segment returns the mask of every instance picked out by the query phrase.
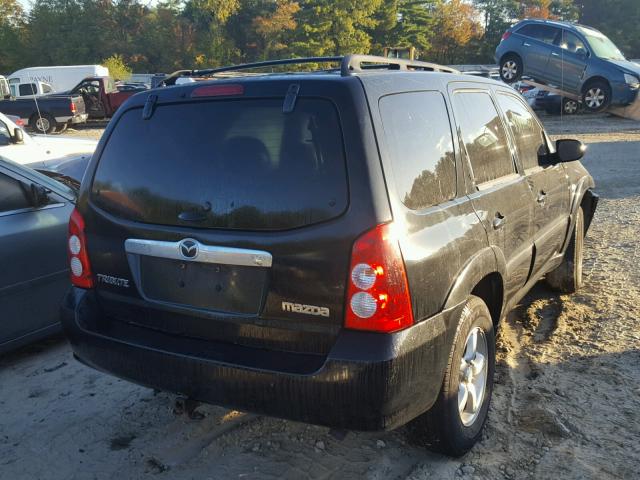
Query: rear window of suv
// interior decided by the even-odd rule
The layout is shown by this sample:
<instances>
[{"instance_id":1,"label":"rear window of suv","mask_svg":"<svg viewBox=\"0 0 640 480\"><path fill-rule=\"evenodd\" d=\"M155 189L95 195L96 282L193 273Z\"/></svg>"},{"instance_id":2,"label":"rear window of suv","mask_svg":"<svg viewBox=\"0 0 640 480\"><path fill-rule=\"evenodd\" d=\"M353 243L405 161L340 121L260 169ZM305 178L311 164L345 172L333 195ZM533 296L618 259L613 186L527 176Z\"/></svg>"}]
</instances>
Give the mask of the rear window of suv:
<instances>
[{"instance_id":1,"label":"rear window of suv","mask_svg":"<svg viewBox=\"0 0 640 480\"><path fill-rule=\"evenodd\" d=\"M328 100L299 98L292 113L283 113L283 99L253 99L202 101L158 106L150 119L143 121L141 108L130 109L119 119L101 155L92 186L91 198L95 205L121 218L145 223L210 228L253 230L283 230L314 224L339 216L346 209L348 202L347 179L341 129L335 106Z\"/></svg>"}]
</instances>

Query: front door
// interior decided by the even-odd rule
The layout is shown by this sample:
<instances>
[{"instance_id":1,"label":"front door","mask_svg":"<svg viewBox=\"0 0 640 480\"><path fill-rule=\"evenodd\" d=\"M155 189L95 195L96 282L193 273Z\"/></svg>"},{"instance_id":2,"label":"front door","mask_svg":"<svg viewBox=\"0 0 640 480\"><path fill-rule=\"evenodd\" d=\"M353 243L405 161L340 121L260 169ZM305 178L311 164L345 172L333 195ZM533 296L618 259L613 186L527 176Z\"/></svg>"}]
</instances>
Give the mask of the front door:
<instances>
[{"instance_id":1,"label":"front door","mask_svg":"<svg viewBox=\"0 0 640 480\"><path fill-rule=\"evenodd\" d=\"M558 86L562 89L578 94L580 85L586 68L588 50L584 43L578 36L573 33L563 29L561 35L559 35L555 43L551 48L551 53L547 68L550 82Z\"/></svg>"},{"instance_id":2,"label":"front door","mask_svg":"<svg viewBox=\"0 0 640 480\"><path fill-rule=\"evenodd\" d=\"M458 89L453 91L452 100L459 137L462 144L461 149L465 154L474 188L469 197L486 230L490 244L503 255L506 263L505 296L507 300L524 285L529 275L533 250L532 232L533 214L533 203L530 189L524 176L516 170L513 154L510 149L505 129L489 90L479 89Z\"/></svg>"},{"instance_id":3,"label":"front door","mask_svg":"<svg viewBox=\"0 0 640 480\"><path fill-rule=\"evenodd\" d=\"M58 310L64 294L69 287L66 248L66 233L71 204L54 193L50 194L51 203L41 208L32 208L28 194L31 183L0 167L0 250L2 254L2 268L0 272L0 345L58 323Z\"/></svg>"},{"instance_id":4,"label":"front door","mask_svg":"<svg viewBox=\"0 0 640 480\"><path fill-rule=\"evenodd\" d=\"M539 273L551 258L559 252L564 241L569 221L569 208L570 196L569 183L562 164L551 165L545 164L544 160L548 151L547 141L541 126L525 102L507 89L498 89L497 94L498 103L507 121L520 163L524 169L525 176L535 200L535 210L533 230L535 249L535 259L532 271L533 275Z\"/></svg>"}]
</instances>

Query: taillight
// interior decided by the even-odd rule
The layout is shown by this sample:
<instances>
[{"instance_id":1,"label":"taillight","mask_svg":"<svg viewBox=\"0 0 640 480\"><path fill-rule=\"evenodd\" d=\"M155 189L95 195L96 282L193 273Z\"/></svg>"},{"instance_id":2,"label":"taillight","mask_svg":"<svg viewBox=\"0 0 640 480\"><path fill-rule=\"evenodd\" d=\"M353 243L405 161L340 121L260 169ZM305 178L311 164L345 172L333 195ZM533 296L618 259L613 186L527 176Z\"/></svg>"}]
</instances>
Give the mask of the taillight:
<instances>
[{"instance_id":1,"label":"taillight","mask_svg":"<svg viewBox=\"0 0 640 480\"><path fill-rule=\"evenodd\" d=\"M512 32L511 31L507 31L502 35L501 40L502 41L506 40L511 36Z\"/></svg>"},{"instance_id":2,"label":"taillight","mask_svg":"<svg viewBox=\"0 0 640 480\"><path fill-rule=\"evenodd\" d=\"M390 333L413 325L413 313L404 264L397 239L392 234L391 224L382 224L367 232L357 239L352 250L345 320L345 328L363 330Z\"/></svg>"},{"instance_id":3,"label":"taillight","mask_svg":"<svg viewBox=\"0 0 640 480\"><path fill-rule=\"evenodd\" d=\"M72 100L70 103L70 109L72 114L75 114L77 110L76 111L76 106L74 102Z\"/></svg>"},{"instance_id":4,"label":"taillight","mask_svg":"<svg viewBox=\"0 0 640 480\"><path fill-rule=\"evenodd\" d=\"M86 239L84 231L85 226L83 218L75 208L70 217L68 231L68 241L67 246L70 270L71 270L71 282L74 286L87 289L95 287L88 256L86 245Z\"/></svg>"}]
</instances>

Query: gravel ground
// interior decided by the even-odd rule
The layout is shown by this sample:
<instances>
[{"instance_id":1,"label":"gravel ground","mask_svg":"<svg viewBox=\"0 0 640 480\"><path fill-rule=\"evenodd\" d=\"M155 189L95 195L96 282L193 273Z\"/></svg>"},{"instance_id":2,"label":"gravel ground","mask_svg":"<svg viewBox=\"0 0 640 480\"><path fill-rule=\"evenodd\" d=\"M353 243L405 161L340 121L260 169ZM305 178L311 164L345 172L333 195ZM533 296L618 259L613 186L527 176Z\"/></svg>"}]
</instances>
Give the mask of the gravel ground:
<instances>
[{"instance_id":1,"label":"gravel ground","mask_svg":"<svg viewBox=\"0 0 640 480\"><path fill-rule=\"evenodd\" d=\"M640 299L640 247L640 123L604 116L542 117L552 135L577 137L590 144L584 163L595 177L601 201L585 245L585 288L575 296L557 295L540 283L505 320L498 337L498 363L493 401L483 439L466 457L454 460L428 452L411 443L403 429L388 434L338 433L328 429L206 406L199 407L202 418L194 419L173 413L175 396L139 387L86 368L73 359L64 338L50 339L0 358L0 478L96 479L111 478L258 478L323 479L342 478L391 479L511 479L556 478L583 479L640 478L640 330L634 310ZM90 136L88 128L79 134Z\"/></svg>"}]
</instances>

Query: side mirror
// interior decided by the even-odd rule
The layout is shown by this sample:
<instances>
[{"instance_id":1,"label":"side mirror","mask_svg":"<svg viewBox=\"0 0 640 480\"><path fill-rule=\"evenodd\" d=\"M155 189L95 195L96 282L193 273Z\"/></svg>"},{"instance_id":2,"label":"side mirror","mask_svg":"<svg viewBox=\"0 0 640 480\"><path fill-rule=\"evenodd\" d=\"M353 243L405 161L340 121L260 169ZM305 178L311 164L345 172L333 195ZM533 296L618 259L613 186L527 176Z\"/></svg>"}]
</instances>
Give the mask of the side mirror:
<instances>
[{"instance_id":1,"label":"side mirror","mask_svg":"<svg viewBox=\"0 0 640 480\"><path fill-rule=\"evenodd\" d=\"M555 160L559 162L568 162L580 160L583 157L587 147L581 141L572 139L561 139L556 141L556 147Z\"/></svg>"},{"instance_id":2,"label":"side mirror","mask_svg":"<svg viewBox=\"0 0 640 480\"><path fill-rule=\"evenodd\" d=\"M23 131L19 128L15 128L14 131L12 139L13 143L20 144L18 143L23 143L24 139Z\"/></svg>"},{"instance_id":3,"label":"side mirror","mask_svg":"<svg viewBox=\"0 0 640 480\"><path fill-rule=\"evenodd\" d=\"M30 197L31 203L33 207L38 208L43 206L49 203L49 196L50 190L38 184L32 183L30 187Z\"/></svg>"}]
</instances>

